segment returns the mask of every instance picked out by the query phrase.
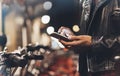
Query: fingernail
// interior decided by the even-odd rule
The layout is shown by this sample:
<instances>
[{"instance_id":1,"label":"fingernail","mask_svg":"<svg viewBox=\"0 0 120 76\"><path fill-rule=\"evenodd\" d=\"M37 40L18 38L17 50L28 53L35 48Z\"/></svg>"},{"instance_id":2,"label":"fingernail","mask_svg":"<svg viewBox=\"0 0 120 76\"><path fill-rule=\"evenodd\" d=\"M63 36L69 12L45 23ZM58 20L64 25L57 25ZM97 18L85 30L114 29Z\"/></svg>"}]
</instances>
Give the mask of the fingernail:
<instances>
[{"instance_id":1,"label":"fingernail","mask_svg":"<svg viewBox=\"0 0 120 76\"><path fill-rule=\"evenodd\" d=\"M69 37L69 34L66 34L67 37Z\"/></svg>"},{"instance_id":2,"label":"fingernail","mask_svg":"<svg viewBox=\"0 0 120 76\"><path fill-rule=\"evenodd\" d=\"M58 34L60 34L60 31L58 31Z\"/></svg>"}]
</instances>

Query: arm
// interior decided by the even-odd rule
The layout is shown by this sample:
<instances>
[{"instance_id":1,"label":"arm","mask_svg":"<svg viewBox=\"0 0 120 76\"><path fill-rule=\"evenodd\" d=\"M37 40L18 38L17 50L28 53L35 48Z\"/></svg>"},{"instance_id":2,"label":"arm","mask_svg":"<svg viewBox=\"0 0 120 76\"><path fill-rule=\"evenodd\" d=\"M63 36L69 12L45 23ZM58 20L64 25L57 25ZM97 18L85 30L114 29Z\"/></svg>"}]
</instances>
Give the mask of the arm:
<instances>
[{"instance_id":1,"label":"arm","mask_svg":"<svg viewBox=\"0 0 120 76\"><path fill-rule=\"evenodd\" d=\"M120 36L102 36L100 37L92 37L92 49L100 49L104 48L109 49L119 50L120 48Z\"/></svg>"},{"instance_id":2,"label":"arm","mask_svg":"<svg viewBox=\"0 0 120 76\"><path fill-rule=\"evenodd\" d=\"M90 48L88 48L89 46L92 50L93 51L104 51L109 49L112 50L119 50L120 48L120 36L108 36L94 37L87 35L80 35L78 36L72 36L68 37L71 41L70 42L66 42L62 40L60 40L61 43L68 48L73 48L73 49L77 47L78 49L82 49L80 48L85 49L83 48L88 49Z\"/></svg>"},{"instance_id":3,"label":"arm","mask_svg":"<svg viewBox=\"0 0 120 76\"><path fill-rule=\"evenodd\" d=\"M60 41L65 47L70 48L77 49L75 48L81 49L82 48L86 48L87 50L88 47L92 48L93 51L96 51L101 50L99 51L103 50L103 51L107 49L113 49L117 50L115 49L120 49L120 36L111 35L109 36L107 35L99 37L95 36L85 35L81 35L77 36L73 35L68 35L68 37L71 41L68 42L61 40Z\"/></svg>"}]
</instances>

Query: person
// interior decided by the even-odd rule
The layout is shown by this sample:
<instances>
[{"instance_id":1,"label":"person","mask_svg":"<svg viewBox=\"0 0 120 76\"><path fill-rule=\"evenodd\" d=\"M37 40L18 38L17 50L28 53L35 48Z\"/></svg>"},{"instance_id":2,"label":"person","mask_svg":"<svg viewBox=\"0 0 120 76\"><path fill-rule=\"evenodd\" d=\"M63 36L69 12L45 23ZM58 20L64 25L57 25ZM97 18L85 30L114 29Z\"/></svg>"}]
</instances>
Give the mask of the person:
<instances>
[{"instance_id":1,"label":"person","mask_svg":"<svg viewBox=\"0 0 120 76\"><path fill-rule=\"evenodd\" d=\"M75 50L79 51L79 66L80 76L119 76L118 71L116 67L116 63L119 64L120 64L118 59L117 63L114 58L117 55L115 54L119 54L120 50L120 12L119 6L120 2L120 0L81 0L82 4L82 10L80 26L80 35L76 35L69 29L71 28L63 27L63 26L59 28L58 33L62 35L67 36L70 41L59 40L66 48ZM118 68L120 68L119 66Z\"/></svg>"}]
</instances>

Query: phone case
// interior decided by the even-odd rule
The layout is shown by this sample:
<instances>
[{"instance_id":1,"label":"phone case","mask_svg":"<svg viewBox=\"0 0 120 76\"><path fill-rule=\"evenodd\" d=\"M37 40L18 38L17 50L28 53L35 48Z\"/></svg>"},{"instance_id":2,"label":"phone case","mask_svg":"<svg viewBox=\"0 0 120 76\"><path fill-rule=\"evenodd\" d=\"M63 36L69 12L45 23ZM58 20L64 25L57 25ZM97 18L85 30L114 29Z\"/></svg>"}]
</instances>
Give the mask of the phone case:
<instances>
[{"instance_id":1,"label":"phone case","mask_svg":"<svg viewBox=\"0 0 120 76\"><path fill-rule=\"evenodd\" d=\"M60 39L66 41L71 41L66 37L61 35L55 32L49 35L58 39Z\"/></svg>"}]
</instances>

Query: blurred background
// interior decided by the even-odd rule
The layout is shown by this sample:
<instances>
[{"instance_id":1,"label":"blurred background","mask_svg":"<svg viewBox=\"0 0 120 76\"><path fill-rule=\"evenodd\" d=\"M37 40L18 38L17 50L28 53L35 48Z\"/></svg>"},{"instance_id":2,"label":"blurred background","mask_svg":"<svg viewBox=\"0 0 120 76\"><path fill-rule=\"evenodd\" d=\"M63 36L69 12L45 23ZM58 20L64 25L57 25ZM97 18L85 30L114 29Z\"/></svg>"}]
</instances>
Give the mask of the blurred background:
<instances>
[{"instance_id":1,"label":"blurred background","mask_svg":"<svg viewBox=\"0 0 120 76\"><path fill-rule=\"evenodd\" d=\"M76 72L78 71L78 55L71 50L64 49L64 45L63 47L56 39L50 37L49 34L53 32L57 32L58 28L62 26L66 26L71 28L74 33L79 34L80 29L78 25L79 25L80 19L80 4L79 4L81 0L0 0L0 33L2 33L6 34L7 38L7 43L8 51L13 51L19 47L23 47L29 44L39 44L43 46L47 46L53 49L54 51L49 50L50 54L48 55L49 54L46 55L46 49L42 49L42 53L44 53L45 55L45 59L41 61L38 61L32 60L29 62L29 66L27 66L27 71L23 76L45 76L41 74L44 74L43 71L46 73L50 72L48 71L48 69L51 71L51 69L56 73L59 71L59 73L67 74L65 75L53 75L56 76L76 76L71 74L70 75L67 73L71 73L68 68L64 70L62 69L61 71L61 67L65 67L67 63L67 59L68 59L69 62L68 63L72 63L70 65L70 70L75 73ZM19 75L21 71L17 71L18 67L17 68L14 76L21 76L23 75ZM56 66L57 66L59 70L58 69L57 71L55 67L54 70L52 68ZM22 71L24 72L24 70L22 67ZM49 73L52 74L54 73L52 72ZM24 75L27 74L28 74L29 72L29 75ZM54 76L52 75L47 75L50 76ZM71 65L72 65L72 69L71 69ZM60 64L60 65L58 64L59 62ZM69 60L72 59L71 61ZM34 68L33 66L34 64Z\"/></svg>"},{"instance_id":2,"label":"blurred background","mask_svg":"<svg viewBox=\"0 0 120 76\"><path fill-rule=\"evenodd\" d=\"M79 0L3 0L1 9L2 13L1 21L2 19L1 27L2 33L4 33L7 35L8 39L7 45L11 47L8 47L12 50L13 50L19 46L23 46L29 43L33 43L37 42L44 45L50 45L50 41L48 35L46 35L54 31L57 31L60 26L66 26L71 28L75 32L79 32L79 29L77 25L78 25L80 20L79 13ZM47 37L47 42L46 40ZM74 29L73 27L74 25Z\"/></svg>"}]
</instances>

